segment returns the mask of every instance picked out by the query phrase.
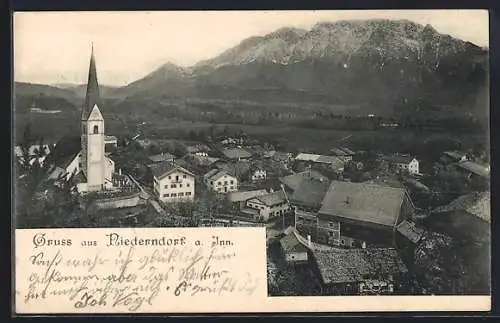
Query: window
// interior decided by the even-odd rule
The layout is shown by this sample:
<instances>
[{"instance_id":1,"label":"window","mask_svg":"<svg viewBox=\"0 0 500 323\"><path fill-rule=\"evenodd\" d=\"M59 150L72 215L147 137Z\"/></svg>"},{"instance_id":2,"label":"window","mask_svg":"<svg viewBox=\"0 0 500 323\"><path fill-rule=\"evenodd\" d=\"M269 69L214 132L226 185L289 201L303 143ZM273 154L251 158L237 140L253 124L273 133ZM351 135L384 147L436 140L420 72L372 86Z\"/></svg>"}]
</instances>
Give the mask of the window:
<instances>
[{"instance_id":1,"label":"window","mask_svg":"<svg viewBox=\"0 0 500 323\"><path fill-rule=\"evenodd\" d=\"M234 189L234 186L231 186L230 189Z\"/></svg>"},{"instance_id":2,"label":"window","mask_svg":"<svg viewBox=\"0 0 500 323\"><path fill-rule=\"evenodd\" d=\"M233 180L232 181L231 179L230 184L233 184Z\"/></svg>"},{"instance_id":3,"label":"window","mask_svg":"<svg viewBox=\"0 0 500 323\"><path fill-rule=\"evenodd\" d=\"M211 181L210 184L213 185L213 181Z\"/></svg>"},{"instance_id":4,"label":"window","mask_svg":"<svg viewBox=\"0 0 500 323\"><path fill-rule=\"evenodd\" d=\"M224 185L227 185L228 182L226 181L224 181Z\"/></svg>"},{"instance_id":5,"label":"window","mask_svg":"<svg viewBox=\"0 0 500 323\"><path fill-rule=\"evenodd\" d=\"M186 175L183 175L184 180L186 177Z\"/></svg>"},{"instance_id":6,"label":"window","mask_svg":"<svg viewBox=\"0 0 500 323\"><path fill-rule=\"evenodd\" d=\"M186 196L190 196L191 194L191 192L186 192Z\"/></svg>"},{"instance_id":7,"label":"window","mask_svg":"<svg viewBox=\"0 0 500 323\"><path fill-rule=\"evenodd\" d=\"M175 176L175 180L178 181L179 181L179 176L177 176L179 175Z\"/></svg>"},{"instance_id":8,"label":"window","mask_svg":"<svg viewBox=\"0 0 500 323\"><path fill-rule=\"evenodd\" d=\"M184 196L184 194L185 193L182 192L178 193L178 196Z\"/></svg>"},{"instance_id":9,"label":"window","mask_svg":"<svg viewBox=\"0 0 500 323\"><path fill-rule=\"evenodd\" d=\"M188 187L190 187L190 184L188 183L185 185Z\"/></svg>"},{"instance_id":10,"label":"window","mask_svg":"<svg viewBox=\"0 0 500 323\"><path fill-rule=\"evenodd\" d=\"M164 188L167 189L168 189L168 185L165 185Z\"/></svg>"},{"instance_id":11,"label":"window","mask_svg":"<svg viewBox=\"0 0 500 323\"><path fill-rule=\"evenodd\" d=\"M169 181L171 178L171 176L168 176Z\"/></svg>"},{"instance_id":12,"label":"window","mask_svg":"<svg viewBox=\"0 0 500 323\"><path fill-rule=\"evenodd\" d=\"M167 194L164 194L163 197L169 197L169 196L168 192Z\"/></svg>"},{"instance_id":13,"label":"window","mask_svg":"<svg viewBox=\"0 0 500 323\"><path fill-rule=\"evenodd\" d=\"M332 236L334 235L332 231L330 231L329 234L330 237L334 237Z\"/></svg>"},{"instance_id":14,"label":"window","mask_svg":"<svg viewBox=\"0 0 500 323\"><path fill-rule=\"evenodd\" d=\"M345 241L343 238L341 241L342 246L343 245L345 245Z\"/></svg>"},{"instance_id":15,"label":"window","mask_svg":"<svg viewBox=\"0 0 500 323\"><path fill-rule=\"evenodd\" d=\"M179 184L179 187L182 188L182 184Z\"/></svg>"},{"instance_id":16,"label":"window","mask_svg":"<svg viewBox=\"0 0 500 323\"><path fill-rule=\"evenodd\" d=\"M171 188L176 188L176 184L171 184Z\"/></svg>"},{"instance_id":17,"label":"window","mask_svg":"<svg viewBox=\"0 0 500 323\"><path fill-rule=\"evenodd\" d=\"M98 134L99 133L99 129L97 125L96 124L93 128L93 134Z\"/></svg>"},{"instance_id":18,"label":"window","mask_svg":"<svg viewBox=\"0 0 500 323\"><path fill-rule=\"evenodd\" d=\"M175 197L178 195L176 193L172 193L171 196L171 197Z\"/></svg>"},{"instance_id":19,"label":"window","mask_svg":"<svg viewBox=\"0 0 500 323\"><path fill-rule=\"evenodd\" d=\"M217 185L220 186L223 184L221 182L217 182Z\"/></svg>"}]
</instances>

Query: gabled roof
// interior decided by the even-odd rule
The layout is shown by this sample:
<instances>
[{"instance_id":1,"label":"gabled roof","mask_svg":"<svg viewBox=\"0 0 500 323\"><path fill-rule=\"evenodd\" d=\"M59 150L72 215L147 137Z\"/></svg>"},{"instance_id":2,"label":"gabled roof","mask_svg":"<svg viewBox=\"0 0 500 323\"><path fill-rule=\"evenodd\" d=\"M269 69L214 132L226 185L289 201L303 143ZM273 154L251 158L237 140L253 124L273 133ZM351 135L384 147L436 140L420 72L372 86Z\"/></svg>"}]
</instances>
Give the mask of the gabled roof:
<instances>
[{"instance_id":1,"label":"gabled roof","mask_svg":"<svg viewBox=\"0 0 500 323\"><path fill-rule=\"evenodd\" d=\"M285 237L281 238L279 241L285 253L294 252L307 252L309 249L298 239L294 230L291 230L288 234L286 233Z\"/></svg>"},{"instance_id":2,"label":"gabled roof","mask_svg":"<svg viewBox=\"0 0 500 323\"><path fill-rule=\"evenodd\" d=\"M281 190L271 193L255 197L255 198L265 205L270 207L276 205L280 204L286 201L284 194Z\"/></svg>"},{"instance_id":3,"label":"gabled roof","mask_svg":"<svg viewBox=\"0 0 500 323\"><path fill-rule=\"evenodd\" d=\"M208 179L212 181L215 181L219 179L224 176L228 176L232 178L237 178L229 174L223 170L218 169L214 169L205 174L203 178Z\"/></svg>"},{"instance_id":4,"label":"gabled roof","mask_svg":"<svg viewBox=\"0 0 500 323\"><path fill-rule=\"evenodd\" d=\"M314 178L319 180L323 179L325 181L329 181L329 179L328 178L317 171L313 170L309 171L306 171L290 175L280 178L280 181L289 188L293 190L296 190L299 186L304 178Z\"/></svg>"},{"instance_id":5,"label":"gabled roof","mask_svg":"<svg viewBox=\"0 0 500 323\"><path fill-rule=\"evenodd\" d=\"M322 203L319 213L323 215L329 215L364 222L368 222L393 227L396 223L405 194L405 190L401 188L396 188L374 184L333 181Z\"/></svg>"},{"instance_id":6,"label":"gabled roof","mask_svg":"<svg viewBox=\"0 0 500 323\"><path fill-rule=\"evenodd\" d=\"M315 178L304 178L300 183L296 190L293 193L289 199L294 203L311 207L319 206L323 200L330 185L330 182L327 180L319 180Z\"/></svg>"},{"instance_id":7,"label":"gabled roof","mask_svg":"<svg viewBox=\"0 0 500 323\"><path fill-rule=\"evenodd\" d=\"M147 158L153 162L171 161L175 159L175 156L169 153L161 153L161 154L150 156Z\"/></svg>"},{"instance_id":8,"label":"gabled roof","mask_svg":"<svg viewBox=\"0 0 500 323\"><path fill-rule=\"evenodd\" d=\"M195 176L195 174L194 174L188 170L180 166L170 162L164 162L164 163L153 165L150 166L152 172L154 177L161 179L175 171L178 171L188 175Z\"/></svg>"},{"instance_id":9,"label":"gabled roof","mask_svg":"<svg viewBox=\"0 0 500 323\"><path fill-rule=\"evenodd\" d=\"M230 192L227 196L228 200L232 202L240 202L249 200L258 196L266 195L267 191L263 189L259 190L245 191Z\"/></svg>"},{"instance_id":10,"label":"gabled roof","mask_svg":"<svg viewBox=\"0 0 500 323\"><path fill-rule=\"evenodd\" d=\"M81 150L81 138L76 136L68 136L60 139L53 150L52 150L44 161L44 163L48 168L53 167L60 167L64 169L73 161L76 156Z\"/></svg>"},{"instance_id":11,"label":"gabled roof","mask_svg":"<svg viewBox=\"0 0 500 323\"><path fill-rule=\"evenodd\" d=\"M338 169L343 168L345 165L345 161L335 156L330 156L322 155L314 162L318 163L322 163L332 165L330 166L336 169Z\"/></svg>"},{"instance_id":12,"label":"gabled roof","mask_svg":"<svg viewBox=\"0 0 500 323\"><path fill-rule=\"evenodd\" d=\"M463 161L456 164L459 168L463 169L469 172L485 178L489 178L490 175L488 166L484 166L474 162L470 161Z\"/></svg>"},{"instance_id":13,"label":"gabled roof","mask_svg":"<svg viewBox=\"0 0 500 323\"><path fill-rule=\"evenodd\" d=\"M315 154L303 153L299 153L295 158L295 160L304 161L316 161L322 155Z\"/></svg>"},{"instance_id":14,"label":"gabled roof","mask_svg":"<svg viewBox=\"0 0 500 323\"><path fill-rule=\"evenodd\" d=\"M454 200L450 203L446 205L437 208L432 211L432 213L441 213L457 211L464 211L476 216L481 219L487 222L491 222L491 211L490 196L490 192L483 192L479 193L474 193L466 195L461 196Z\"/></svg>"},{"instance_id":15,"label":"gabled roof","mask_svg":"<svg viewBox=\"0 0 500 323\"><path fill-rule=\"evenodd\" d=\"M82 117L81 115L82 120L87 120L89 117L95 105L100 105L101 101L96 69L95 59L93 49L93 45L92 47L89 70L88 76L87 89L86 93L85 102L82 111Z\"/></svg>"},{"instance_id":16,"label":"gabled roof","mask_svg":"<svg viewBox=\"0 0 500 323\"><path fill-rule=\"evenodd\" d=\"M325 284L346 283L350 283L360 282L370 277L386 276L391 275L395 276L408 271L396 250L392 248L343 249L339 248L330 250L314 250L313 254L317 264L322 280Z\"/></svg>"},{"instance_id":17,"label":"gabled roof","mask_svg":"<svg viewBox=\"0 0 500 323\"><path fill-rule=\"evenodd\" d=\"M247 151L245 149L239 148L232 148L230 149L223 149L222 152L226 158L230 159L247 158L251 157L251 154Z\"/></svg>"}]
</instances>

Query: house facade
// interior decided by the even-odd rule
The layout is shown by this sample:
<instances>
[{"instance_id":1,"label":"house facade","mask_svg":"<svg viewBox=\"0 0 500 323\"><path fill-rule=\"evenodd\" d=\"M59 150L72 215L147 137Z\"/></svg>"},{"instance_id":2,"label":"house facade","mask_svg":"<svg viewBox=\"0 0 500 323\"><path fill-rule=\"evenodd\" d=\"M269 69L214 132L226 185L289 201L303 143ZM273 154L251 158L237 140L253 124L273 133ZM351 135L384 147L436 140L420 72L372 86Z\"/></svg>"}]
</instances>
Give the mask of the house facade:
<instances>
[{"instance_id":1,"label":"house facade","mask_svg":"<svg viewBox=\"0 0 500 323\"><path fill-rule=\"evenodd\" d=\"M194 200L195 194L195 175L189 171L179 166L168 163L163 164L152 168L153 176L154 190L160 201L167 203L175 201L190 201Z\"/></svg>"},{"instance_id":2,"label":"house facade","mask_svg":"<svg viewBox=\"0 0 500 323\"><path fill-rule=\"evenodd\" d=\"M218 193L226 193L233 192L238 190L238 181L236 177L231 175L224 171L219 169L213 169L204 175L204 182L207 187L211 190Z\"/></svg>"},{"instance_id":3,"label":"house facade","mask_svg":"<svg viewBox=\"0 0 500 323\"><path fill-rule=\"evenodd\" d=\"M252 182L262 181L266 179L267 177L267 173L265 169L261 168L256 168L252 170L251 171L251 178Z\"/></svg>"},{"instance_id":4,"label":"house facade","mask_svg":"<svg viewBox=\"0 0 500 323\"><path fill-rule=\"evenodd\" d=\"M284 215L291 210L289 203L287 202L283 192L281 191L277 191L271 193L253 198L247 201L246 206L248 208L259 212L251 212L254 214L258 214L265 222L271 218Z\"/></svg>"},{"instance_id":5,"label":"house facade","mask_svg":"<svg viewBox=\"0 0 500 323\"><path fill-rule=\"evenodd\" d=\"M384 158L388 163L389 168L395 171L402 172L400 171L407 172L410 174L415 175L419 174L419 161L415 158L408 155L400 155L396 154L396 155L389 156Z\"/></svg>"}]
</instances>

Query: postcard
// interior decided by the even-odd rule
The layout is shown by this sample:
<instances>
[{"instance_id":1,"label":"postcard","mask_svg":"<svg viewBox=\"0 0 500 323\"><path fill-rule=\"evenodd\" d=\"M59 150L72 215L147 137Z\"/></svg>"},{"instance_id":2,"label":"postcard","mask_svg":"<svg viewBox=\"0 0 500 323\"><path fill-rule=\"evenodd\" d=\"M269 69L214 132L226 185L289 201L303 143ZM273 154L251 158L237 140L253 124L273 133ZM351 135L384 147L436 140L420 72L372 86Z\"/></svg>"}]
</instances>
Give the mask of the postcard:
<instances>
[{"instance_id":1,"label":"postcard","mask_svg":"<svg viewBox=\"0 0 500 323\"><path fill-rule=\"evenodd\" d=\"M245 313L370 312L395 311L489 311L491 307L491 242L489 116L489 12L482 10L320 10L316 11L249 11L15 12L13 19L14 56L13 159L14 230L13 311L17 314Z\"/></svg>"}]
</instances>

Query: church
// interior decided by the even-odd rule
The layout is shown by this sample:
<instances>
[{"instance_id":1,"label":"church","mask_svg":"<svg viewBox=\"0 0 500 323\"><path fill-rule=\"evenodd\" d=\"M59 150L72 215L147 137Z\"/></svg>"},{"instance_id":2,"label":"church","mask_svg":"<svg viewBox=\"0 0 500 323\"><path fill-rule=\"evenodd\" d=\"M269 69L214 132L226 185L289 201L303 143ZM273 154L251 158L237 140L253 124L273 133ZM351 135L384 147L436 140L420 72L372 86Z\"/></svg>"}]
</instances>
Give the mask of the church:
<instances>
[{"instance_id":1,"label":"church","mask_svg":"<svg viewBox=\"0 0 500 323\"><path fill-rule=\"evenodd\" d=\"M63 180L67 181L77 178L76 187L79 193L112 190L116 181L115 170L115 163L105 154L105 122L101 111L102 105L99 88L94 52L92 45L86 95L81 115L81 129L80 137L68 137L62 138L51 153L47 157L46 161L49 171L49 179L57 181Z\"/></svg>"}]
</instances>

